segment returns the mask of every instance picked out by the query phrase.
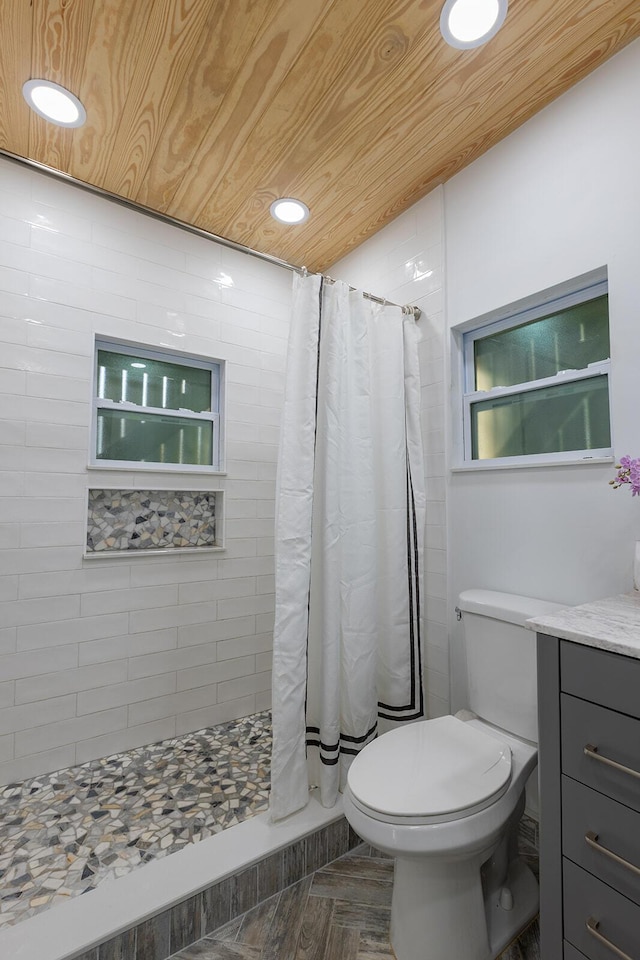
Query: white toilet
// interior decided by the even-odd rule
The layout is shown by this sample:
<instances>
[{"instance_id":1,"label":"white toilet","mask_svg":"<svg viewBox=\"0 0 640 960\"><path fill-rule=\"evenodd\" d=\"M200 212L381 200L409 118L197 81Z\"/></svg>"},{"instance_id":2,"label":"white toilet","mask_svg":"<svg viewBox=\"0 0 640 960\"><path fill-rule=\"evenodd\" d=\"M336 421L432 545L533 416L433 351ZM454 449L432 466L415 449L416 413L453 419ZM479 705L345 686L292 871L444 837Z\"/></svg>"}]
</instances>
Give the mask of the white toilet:
<instances>
[{"instance_id":1,"label":"white toilet","mask_svg":"<svg viewBox=\"0 0 640 960\"><path fill-rule=\"evenodd\" d=\"M490 960L498 955L538 912L538 887L534 876L517 854L517 827L525 805L525 785L537 762L537 707L535 634L524 627L525 619L557 611L560 605L524 597L482 590L467 590L460 595L458 609L463 623L467 662L470 712L413 723L389 732L366 746L350 765L343 809L348 821L363 840L396 858L391 917L391 944L398 960Z\"/></svg>"}]
</instances>

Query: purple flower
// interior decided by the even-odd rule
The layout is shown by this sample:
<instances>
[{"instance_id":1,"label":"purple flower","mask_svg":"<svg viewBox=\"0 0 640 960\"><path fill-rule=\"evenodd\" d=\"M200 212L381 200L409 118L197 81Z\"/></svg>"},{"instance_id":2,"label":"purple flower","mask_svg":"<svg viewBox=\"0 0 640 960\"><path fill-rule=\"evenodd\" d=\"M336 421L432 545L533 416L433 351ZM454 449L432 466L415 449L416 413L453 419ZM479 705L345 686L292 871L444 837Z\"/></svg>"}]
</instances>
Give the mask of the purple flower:
<instances>
[{"instance_id":1,"label":"purple flower","mask_svg":"<svg viewBox=\"0 0 640 960\"><path fill-rule=\"evenodd\" d=\"M630 485L632 497L640 495L640 458L635 458L625 455L616 466L617 473L615 479L609 482L615 490L624 485Z\"/></svg>"}]
</instances>

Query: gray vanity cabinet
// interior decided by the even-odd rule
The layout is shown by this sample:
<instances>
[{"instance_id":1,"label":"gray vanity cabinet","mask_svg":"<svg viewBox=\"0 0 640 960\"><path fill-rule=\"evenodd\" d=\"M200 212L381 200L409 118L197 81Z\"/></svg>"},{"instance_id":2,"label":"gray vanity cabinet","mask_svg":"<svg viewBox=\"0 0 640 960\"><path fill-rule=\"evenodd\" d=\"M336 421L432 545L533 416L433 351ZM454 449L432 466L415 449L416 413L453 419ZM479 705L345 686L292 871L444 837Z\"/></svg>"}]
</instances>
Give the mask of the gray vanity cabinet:
<instances>
[{"instance_id":1,"label":"gray vanity cabinet","mask_svg":"<svg viewBox=\"0 0 640 960\"><path fill-rule=\"evenodd\" d=\"M640 660L539 634L538 638L540 838L541 960L610 960L627 957L640 960Z\"/></svg>"}]
</instances>

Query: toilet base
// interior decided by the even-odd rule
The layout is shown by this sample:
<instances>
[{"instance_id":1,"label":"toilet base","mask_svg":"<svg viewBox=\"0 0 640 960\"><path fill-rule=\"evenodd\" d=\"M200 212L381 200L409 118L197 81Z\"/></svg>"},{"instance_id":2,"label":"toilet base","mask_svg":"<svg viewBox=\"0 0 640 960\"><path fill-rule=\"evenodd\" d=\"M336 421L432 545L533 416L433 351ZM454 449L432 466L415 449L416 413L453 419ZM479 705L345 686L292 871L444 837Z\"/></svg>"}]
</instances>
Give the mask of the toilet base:
<instances>
[{"instance_id":1,"label":"toilet base","mask_svg":"<svg viewBox=\"0 0 640 960\"><path fill-rule=\"evenodd\" d=\"M538 912L538 887L536 879L523 861L518 858L510 863L505 885L511 893L512 907L505 910L498 895L492 894L489 903L485 902L480 875L480 861L473 859L435 862L416 859L398 859L396 863L391 918L391 945L398 960L493 960L524 928ZM509 897L504 895L502 903L508 903Z\"/></svg>"},{"instance_id":2,"label":"toilet base","mask_svg":"<svg viewBox=\"0 0 640 960\"><path fill-rule=\"evenodd\" d=\"M528 866L519 858L510 863L506 884L512 896L513 906L511 910L506 910L501 907L498 896L494 896L491 903L486 904L486 911L490 958L495 958L519 935L538 913L539 907L539 889L537 880Z\"/></svg>"}]
</instances>

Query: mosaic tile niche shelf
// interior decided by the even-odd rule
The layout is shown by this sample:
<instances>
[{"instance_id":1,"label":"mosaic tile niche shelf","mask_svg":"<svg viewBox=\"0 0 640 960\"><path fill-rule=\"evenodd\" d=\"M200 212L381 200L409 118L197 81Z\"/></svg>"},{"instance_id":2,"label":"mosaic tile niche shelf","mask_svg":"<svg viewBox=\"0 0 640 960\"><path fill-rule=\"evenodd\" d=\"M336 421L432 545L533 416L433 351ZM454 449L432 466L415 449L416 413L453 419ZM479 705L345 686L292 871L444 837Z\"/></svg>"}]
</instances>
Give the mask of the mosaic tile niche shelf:
<instances>
[{"instance_id":1,"label":"mosaic tile niche shelf","mask_svg":"<svg viewBox=\"0 0 640 960\"><path fill-rule=\"evenodd\" d=\"M166 550L175 551L182 549L222 548L222 511L223 495L221 491L149 490L96 489L88 490L87 535L86 556Z\"/></svg>"},{"instance_id":2,"label":"mosaic tile niche shelf","mask_svg":"<svg viewBox=\"0 0 640 960\"><path fill-rule=\"evenodd\" d=\"M267 809L270 777L271 717L268 711L238 720L0 788L0 928L19 921L160 858L221 831Z\"/></svg>"}]
</instances>

